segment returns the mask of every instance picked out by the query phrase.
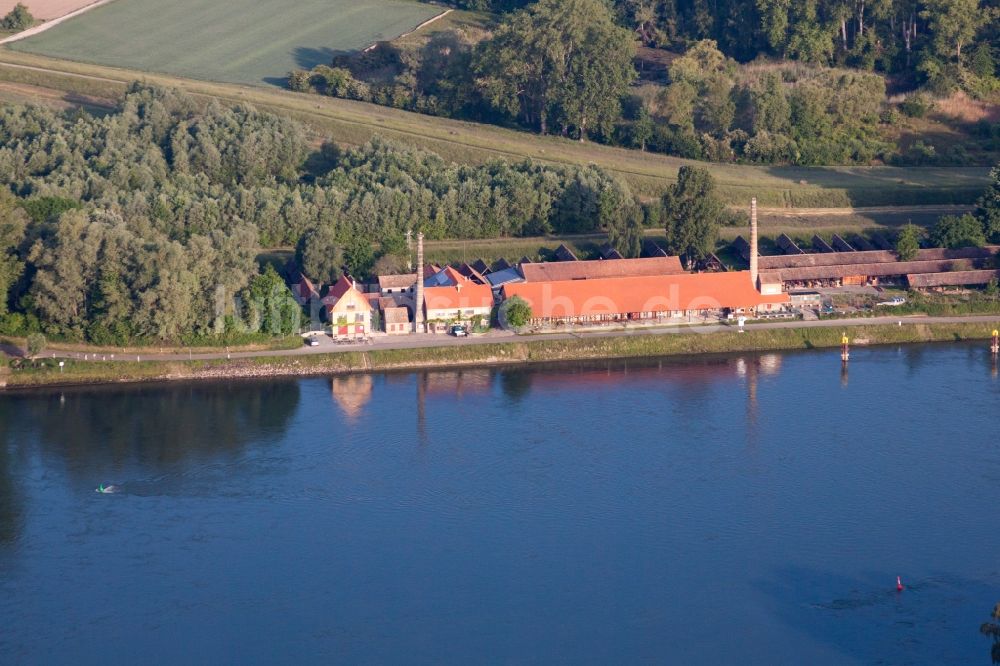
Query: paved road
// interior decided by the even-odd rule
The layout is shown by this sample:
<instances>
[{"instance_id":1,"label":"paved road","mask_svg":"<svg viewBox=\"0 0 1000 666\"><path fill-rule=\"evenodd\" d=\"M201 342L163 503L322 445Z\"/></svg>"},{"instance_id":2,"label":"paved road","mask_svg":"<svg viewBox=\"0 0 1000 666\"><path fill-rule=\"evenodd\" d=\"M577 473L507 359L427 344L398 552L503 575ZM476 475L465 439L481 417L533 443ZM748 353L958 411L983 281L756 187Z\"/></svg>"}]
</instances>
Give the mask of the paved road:
<instances>
[{"instance_id":1,"label":"paved road","mask_svg":"<svg viewBox=\"0 0 1000 666\"><path fill-rule=\"evenodd\" d=\"M209 353L185 354L172 353L120 354L72 352L45 352L42 356L100 362L114 360L123 361L164 361L209 360L267 357L292 357L352 351L364 351L489 344L487 343L544 340L561 340L671 334L701 334L735 330L735 327L716 323L694 325L632 328L627 330L587 331L520 336L504 331L493 331L486 335L462 338L440 335L381 336L368 343L337 343L327 336L317 336L321 342L320 346L283 350L228 353L224 351ZM806 321L790 320L747 324L746 330L831 327L847 329L853 327L878 324L897 324L904 325L927 324L984 323L983 338L988 337L990 325L1000 326L1000 315L931 317L925 316L894 317L888 316L869 318ZM11 355L21 355L21 350L3 346L2 350Z\"/></svg>"}]
</instances>

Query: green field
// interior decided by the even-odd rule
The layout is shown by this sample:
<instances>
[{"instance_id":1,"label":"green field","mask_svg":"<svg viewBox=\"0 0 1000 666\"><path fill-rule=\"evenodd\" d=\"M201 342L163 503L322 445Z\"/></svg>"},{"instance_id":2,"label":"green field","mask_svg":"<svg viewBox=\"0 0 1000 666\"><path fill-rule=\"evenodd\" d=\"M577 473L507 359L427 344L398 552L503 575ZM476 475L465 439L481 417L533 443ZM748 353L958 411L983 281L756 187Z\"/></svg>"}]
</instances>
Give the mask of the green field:
<instances>
[{"instance_id":1,"label":"green field","mask_svg":"<svg viewBox=\"0 0 1000 666\"><path fill-rule=\"evenodd\" d=\"M73 60L209 80L250 84L282 83L290 69L309 69L318 64L327 64L337 52L359 50L379 40L390 40L442 12L441 8L409 0L228 0L219 3L200 0L117 0L66 22L36 36L14 44L13 49Z\"/></svg>"}]
</instances>

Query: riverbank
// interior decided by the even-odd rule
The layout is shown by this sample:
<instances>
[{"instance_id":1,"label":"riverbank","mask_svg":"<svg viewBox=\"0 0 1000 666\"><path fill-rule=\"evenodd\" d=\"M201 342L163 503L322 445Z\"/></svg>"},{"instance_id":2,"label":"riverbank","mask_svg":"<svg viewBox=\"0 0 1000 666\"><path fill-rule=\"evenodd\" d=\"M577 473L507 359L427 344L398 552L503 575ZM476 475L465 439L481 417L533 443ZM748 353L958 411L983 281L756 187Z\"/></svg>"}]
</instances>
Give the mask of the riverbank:
<instances>
[{"instance_id":1,"label":"riverbank","mask_svg":"<svg viewBox=\"0 0 1000 666\"><path fill-rule=\"evenodd\" d=\"M8 389L33 387L166 381L324 375L401 370L552 362L556 361L643 357L834 348L841 344L842 329L834 327L784 327L705 333L692 332L561 339L518 339L487 344L337 352L298 357L264 356L249 358L184 361L90 362L68 359L60 369L56 360L46 359L44 367L15 369L4 365L0 384ZM902 324L853 325L849 329L853 346L976 340L983 340L984 346L995 323L978 321L973 323L931 323L905 320Z\"/></svg>"}]
</instances>

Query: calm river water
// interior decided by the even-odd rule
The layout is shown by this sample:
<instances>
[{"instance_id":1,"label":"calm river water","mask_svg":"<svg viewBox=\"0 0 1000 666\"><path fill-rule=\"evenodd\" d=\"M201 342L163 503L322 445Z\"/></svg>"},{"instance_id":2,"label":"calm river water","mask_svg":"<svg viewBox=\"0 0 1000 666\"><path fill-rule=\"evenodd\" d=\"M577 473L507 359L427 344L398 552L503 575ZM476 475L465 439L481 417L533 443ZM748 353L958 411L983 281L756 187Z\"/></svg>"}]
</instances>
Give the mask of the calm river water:
<instances>
[{"instance_id":1,"label":"calm river water","mask_svg":"<svg viewBox=\"0 0 1000 666\"><path fill-rule=\"evenodd\" d=\"M989 663L990 644L977 630L1000 597L1000 386L983 344L856 349L845 377L836 351L316 379L54 391L0 396L0 662L7 663L690 663ZM100 483L121 485L119 495L96 494ZM897 574L908 588L895 592Z\"/></svg>"}]
</instances>

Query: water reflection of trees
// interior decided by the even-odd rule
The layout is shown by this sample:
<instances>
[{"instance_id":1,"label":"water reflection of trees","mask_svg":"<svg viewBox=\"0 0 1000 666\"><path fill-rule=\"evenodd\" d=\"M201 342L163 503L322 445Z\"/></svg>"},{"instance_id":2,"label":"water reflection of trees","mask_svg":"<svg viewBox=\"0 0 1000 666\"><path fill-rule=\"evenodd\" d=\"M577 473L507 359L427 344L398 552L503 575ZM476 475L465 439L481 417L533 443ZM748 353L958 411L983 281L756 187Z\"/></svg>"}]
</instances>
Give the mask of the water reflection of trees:
<instances>
[{"instance_id":1,"label":"water reflection of trees","mask_svg":"<svg viewBox=\"0 0 1000 666\"><path fill-rule=\"evenodd\" d=\"M510 404L515 404L519 403L531 393L532 380L536 372L530 369L521 369L511 368L498 371L500 388Z\"/></svg>"},{"instance_id":2,"label":"water reflection of trees","mask_svg":"<svg viewBox=\"0 0 1000 666\"><path fill-rule=\"evenodd\" d=\"M219 453L240 451L248 442L270 435L277 437L284 432L299 403L300 389L296 380L223 384L208 383L96 389L18 397L17 419L31 425L45 454L58 457L72 470L79 465L91 466L95 461L117 465L131 459L156 467Z\"/></svg>"},{"instance_id":3,"label":"water reflection of trees","mask_svg":"<svg viewBox=\"0 0 1000 666\"><path fill-rule=\"evenodd\" d=\"M23 512L19 494L15 485L15 475L12 445L10 438L12 411L10 401L0 401L0 545L15 541L20 531L23 518Z\"/></svg>"}]
</instances>

